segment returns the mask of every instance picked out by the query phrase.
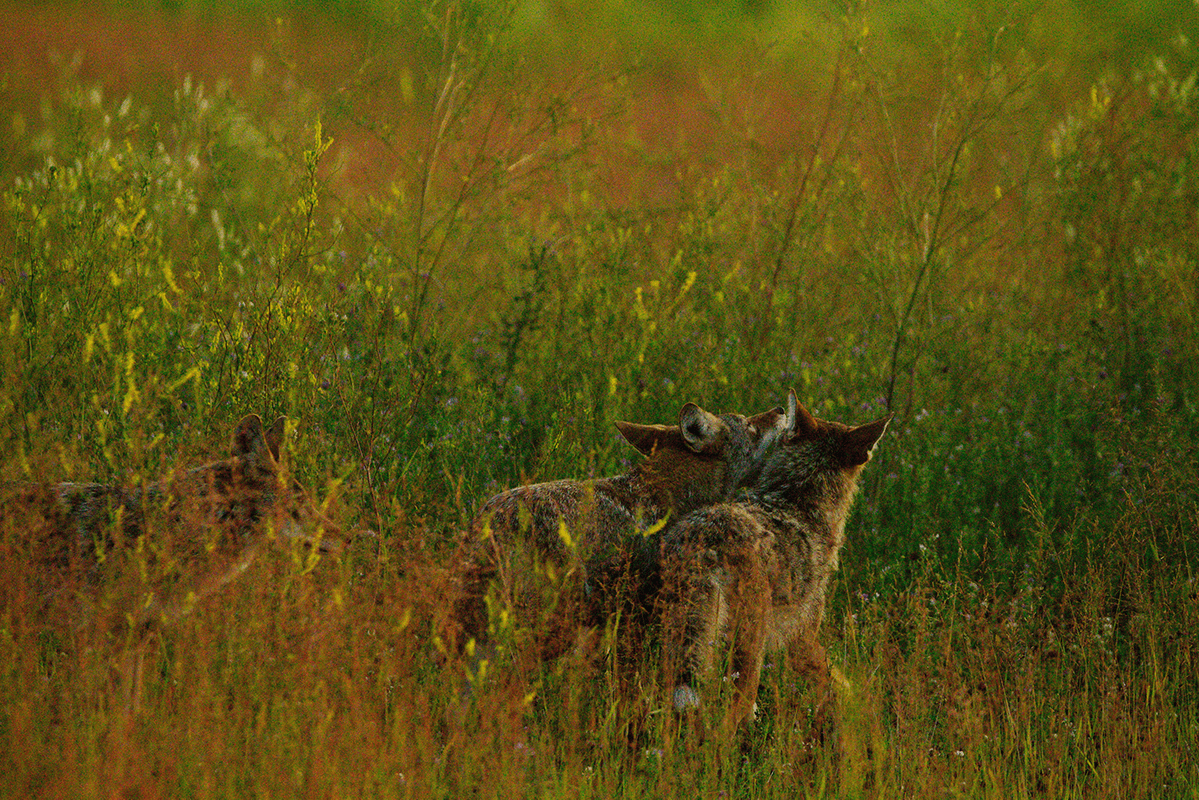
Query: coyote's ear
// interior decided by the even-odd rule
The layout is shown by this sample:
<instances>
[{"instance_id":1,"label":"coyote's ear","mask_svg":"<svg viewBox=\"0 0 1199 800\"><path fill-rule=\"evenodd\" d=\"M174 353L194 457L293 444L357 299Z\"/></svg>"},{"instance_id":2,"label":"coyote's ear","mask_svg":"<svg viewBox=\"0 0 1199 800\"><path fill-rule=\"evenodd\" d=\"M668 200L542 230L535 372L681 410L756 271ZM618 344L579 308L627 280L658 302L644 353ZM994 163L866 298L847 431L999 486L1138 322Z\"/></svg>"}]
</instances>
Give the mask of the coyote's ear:
<instances>
[{"instance_id":1,"label":"coyote's ear","mask_svg":"<svg viewBox=\"0 0 1199 800\"><path fill-rule=\"evenodd\" d=\"M726 424L718 417L704 410L692 402L687 402L681 410L679 417L679 428L685 443L693 452L700 453L711 450L720 444L727 435L728 429Z\"/></svg>"},{"instance_id":2,"label":"coyote's ear","mask_svg":"<svg viewBox=\"0 0 1199 800\"><path fill-rule=\"evenodd\" d=\"M811 413L799 403L794 389L789 389L787 409L784 426L784 435L791 436L799 434L813 434L818 428L818 423Z\"/></svg>"},{"instance_id":3,"label":"coyote's ear","mask_svg":"<svg viewBox=\"0 0 1199 800\"><path fill-rule=\"evenodd\" d=\"M846 466L858 466L866 463L871 459L874 448L894 414L890 414L885 417L870 423L850 429L845 432L843 440L843 461Z\"/></svg>"},{"instance_id":4,"label":"coyote's ear","mask_svg":"<svg viewBox=\"0 0 1199 800\"><path fill-rule=\"evenodd\" d=\"M673 426L641 424L621 421L617 421L615 425L623 437L642 454L649 458L656 451L668 446L673 442L677 442L678 436L678 430Z\"/></svg>"},{"instance_id":5,"label":"coyote's ear","mask_svg":"<svg viewBox=\"0 0 1199 800\"><path fill-rule=\"evenodd\" d=\"M263 448L267 449L274 460L278 460L286 420L281 416L274 422L269 430L264 430L261 418L255 414L249 414L242 419L233 433L232 446L232 455L240 457L251 457L260 455Z\"/></svg>"},{"instance_id":6,"label":"coyote's ear","mask_svg":"<svg viewBox=\"0 0 1199 800\"><path fill-rule=\"evenodd\" d=\"M231 451L232 456L248 456L263 445L266 437L261 418L256 414L250 414L243 417L233 432Z\"/></svg>"},{"instance_id":7,"label":"coyote's ear","mask_svg":"<svg viewBox=\"0 0 1199 800\"><path fill-rule=\"evenodd\" d=\"M748 424L761 434L771 431L781 432L786 430L788 419L786 413L782 407L776 407L767 411L752 416L747 419Z\"/></svg>"},{"instance_id":8,"label":"coyote's ear","mask_svg":"<svg viewBox=\"0 0 1199 800\"><path fill-rule=\"evenodd\" d=\"M282 442L286 424L286 417L280 415L266 432L265 443L275 461L280 461Z\"/></svg>"}]
</instances>

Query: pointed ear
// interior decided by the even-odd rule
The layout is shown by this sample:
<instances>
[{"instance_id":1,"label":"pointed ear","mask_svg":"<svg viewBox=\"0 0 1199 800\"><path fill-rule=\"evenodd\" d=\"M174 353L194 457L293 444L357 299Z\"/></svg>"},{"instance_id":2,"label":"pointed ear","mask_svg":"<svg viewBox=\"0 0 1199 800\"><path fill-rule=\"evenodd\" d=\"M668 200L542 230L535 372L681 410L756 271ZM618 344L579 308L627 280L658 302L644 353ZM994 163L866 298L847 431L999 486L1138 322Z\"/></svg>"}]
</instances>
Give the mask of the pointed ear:
<instances>
[{"instance_id":1,"label":"pointed ear","mask_svg":"<svg viewBox=\"0 0 1199 800\"><path fill-rule=\"evenodd\" d=\"M266 432L265 442L271 454L275 461L280 461L281 447L286 425L286 418L280 415Z\"/></svg>"},{"instance_id":2,"label":"pointed ear","mask_svg":"<svg viewBox=\"0 0 1199 800\"><path fill-rule=\"evenodd\" d=\"M668 446L672 440L677 441L679 431L673 426L641 424L621 421L617 421L615 425L623 437L642 454L649 457L656 451Z\"/></svg>"},{"instance_id":3,"label":"pointed ear","mask_svg":"<svg viewBox=\"0 0 1199 800\"><path fill-rule=\"evenodd\" d=\"M233 432L231 450L232 456L247 456L259 449L265 441L265 433L261 419L257 414L250 414L243 417Z\"/></svg>"},{"instance_id":4,"label":"pointed ear","mask_svg":"<svg viewBox=\"0 0 1199 800\"><path fill-rule=\"evenodd\" d=\"M284 417L280 417L274 422L269 430L264 429L261 418L255 414L249 414L242 419L234 431L232 439L232 455L245 458L260 456L265 447L273 460L278 460L283 433L286 421Z\"/></svg>"},{"instance_id":5,"label":"pointed ear","mask_svg":"<svg viewBox=\"0 0 1199 800\"><path fill-rule=\"evenodd\" d=\"M777 407L752 416L747 419L747 423L761 435L771 431L784 431L788 421L786 413L782 407Z\"/></svg>"},{"instance_id":6,"label":"pointed ear","mask_svg":"<svg viewBox=\"0 0 1199 800\"><path fill-rule=\"evenodd\" d=\"M716 448L727 437L728 427L720 418L702 409L694 403L688 402L680 411L679 426L684 442L693 452L700 453Z\"/></svg>"},{"instance_id":7,"label":"pointed ear","mask_svg":"<svg viewBox=\"0 0 1199 800\"><path fill-rule=\"evenodd\" d=\"M786 436L793 436L799 434L813 434L818 428L818 423L811 413L799 403L794 388L789 390L784 432Z\"/></svg>"},{"instance_id":8,"label":"pointed ear","mask_svg":"<svg viewBox=\"0 0 1199 800\"><path fill-rule=\"evenodd\" d=\"M884 432L894 414L890 414L885 417L870 423L850 429L845 432L843 439L843 460L846 466L858 466L866 463L871 459L874 448Z\"/></svg>"}]
</instances>

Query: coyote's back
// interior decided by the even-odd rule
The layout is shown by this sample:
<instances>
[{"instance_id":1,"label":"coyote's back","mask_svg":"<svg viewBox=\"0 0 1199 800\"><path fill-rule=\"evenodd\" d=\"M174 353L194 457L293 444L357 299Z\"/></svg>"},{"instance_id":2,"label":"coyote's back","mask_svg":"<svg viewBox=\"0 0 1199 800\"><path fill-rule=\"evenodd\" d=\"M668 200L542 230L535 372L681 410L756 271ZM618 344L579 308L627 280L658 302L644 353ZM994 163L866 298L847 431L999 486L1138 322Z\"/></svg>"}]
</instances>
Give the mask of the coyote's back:
<instances>
[{"instance_id":1,"label":"coyote's back","mask_svg":"<svg viewBox=\"0 0 1199 800\"><path fill-rule=\"evenodd\" d=\"M562 480L511 489L489 499L479 511L457 554L453 570L459 594L453 612L458 643L489 637L489 600L515 612L513 627L534 632L533 649L540 657L551 657L570 645L580 624L595 624L625 593L642 594L657 565L656 536L668 518L723 499L756 477L757 467L778 432L784 414L780 407L747 419L735 414L716 416L689 402L681 409L678 426L617 423L619 430L647 459L625 474L591 481Z\"/></svg>"},{"instance_id":2,"label":"coyote's back","mask_svg":"<svg viewBox=\"0 0 1199 800\"><path fill-rule=\"evenodd\" d=\"M138 625L152 624L159 617L173 618L185 612L196 599L209 594L239 575L260 552L269 534L310 542L324 549L337 548L340 531L321 514L303 490L280 474L279 459L285 420L281 416L268 430L257 415L246 415L234 430L230 457L171 475L158 482L142 486L123 486L97 483L5 484L3 502L7 517L22 520L29 555L36 568L52 576L47 587L75 577L85 584L96 584L105 568L137 546L156 559L155 570L161 577L126 616Z\"/></svg>"}]
</instances>

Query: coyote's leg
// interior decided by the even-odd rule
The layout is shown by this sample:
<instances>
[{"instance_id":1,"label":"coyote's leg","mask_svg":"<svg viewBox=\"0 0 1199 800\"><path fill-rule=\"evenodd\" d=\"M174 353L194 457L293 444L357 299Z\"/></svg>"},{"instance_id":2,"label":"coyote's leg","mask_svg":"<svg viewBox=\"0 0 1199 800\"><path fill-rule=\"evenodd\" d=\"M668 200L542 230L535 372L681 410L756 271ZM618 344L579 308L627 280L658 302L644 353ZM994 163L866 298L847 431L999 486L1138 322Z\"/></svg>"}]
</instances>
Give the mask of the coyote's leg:
<instances>
[{"instance_id":1,"label":"coyote's leg","mask_svg":"<svg viewBox=\"0 0 1199 800\"><path fill-rule=\"evenodd\" d=\"M813 700L813 720L815 730L818 736L823 737L831 721L830 715L835 714L835 700L830 679L831 675L830 666L825 649L818 643L816 636L816 627L806 630L789 645L788 652L788 659L793 669L806 679L811 687Z\"/></svg>"},{"instance_id":2,"label":"coyote's leg","mask_svg":"<svg viewBox=\"0 0 1199 800\"><path fill-rule=\"evenodd\" d=\"M734 686L734 693L725 721L726 730L731 731L753 719L756 708L756 701L767 642L767 631L772 601L769 583L757 552L742 552L733 562L736 575L735 590L730 600L730 613L734 616L731 668Z\"/></svg>"},{"instance_id":3,"label":"coyote's leg","mask_svg":"<svg viewBox=\"0 0 1199 800\"><path fill-rule=\"evenodd\" d=\"M727 615L722 576L713 568L710 553L691 553L671 564L666 579L667 589L663 618L665 639L664 644L664 662L669 680L668 685L673 687L673 704L678 712L700 705L697 682L711 672Z\"/></svg>"},{"instance_id":4,"label":"coyote's leg","mask_svg":"<svg viewBox=\"0 0 1199 800\"><path fill-rule=\"evenodd\" d=\"M725 719L725 729L730 732L751 721L756 710L756 700L764 658L766 641L764 621L760 614L754 613L738 627L733 647L731 666L733 676L734 694Z\"/></svg>"}]
</instances>

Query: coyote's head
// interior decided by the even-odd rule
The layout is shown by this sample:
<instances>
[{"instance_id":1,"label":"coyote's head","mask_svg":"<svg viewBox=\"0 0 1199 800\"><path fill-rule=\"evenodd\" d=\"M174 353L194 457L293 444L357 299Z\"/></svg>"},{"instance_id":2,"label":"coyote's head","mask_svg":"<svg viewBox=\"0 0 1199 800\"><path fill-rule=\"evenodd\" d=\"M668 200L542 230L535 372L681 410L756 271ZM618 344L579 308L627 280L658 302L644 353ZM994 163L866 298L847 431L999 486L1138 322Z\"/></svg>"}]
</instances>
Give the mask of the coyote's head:
<instances>
[{"instance_id":1,"label":"coyote's head","mask_svg":"<svg viewBox=\"0 0 1199 800\"><path fill-rule=\"evenodd\" d=\"M726 499L738 489L755 483L764 460L785 427L787 418L782 408L775 408L748 418L738 414L715 415L688 401L681 409L678 426L637 424L617 421L618 429L625 439L649 459L640 468L653 484L670 494L680 509L693 508Z\"/></svg>"},{"instance_id":2,"label":"coyote's head","mask_svg":"<svg viewBox=\"0 0 1199 800\"><path fill-rule=\"evenodd\" d=\"M751 488L751 495L776 503L796 503L802 499L818 502L850 501L863 466L871 459L874 448L893 415L856 427L818 419L798 402L795 392L791 390L788 397L788 408L775 444L763 458L759 475Z\"/></svg>"},{"instance_id":3,"label":"coyote's head","mask_svg":"<svg viewBox=\"0 0 1199 800\"><path fill-rule=\"evenodd\" d=\"M281 416L267 429L257 415L251 414L243 418L233 432L230 457L188 470L169 482L150 488L147 493L147 504L167 508L169 520L178 519L185 528L195 525L216 529L235 537L243 537L250 533L273 533L284 538L313 541L324 532L335 533L336 529L323 515L297 481L286 477L280 467L281 446L286 420Z\"/></svg>"},{"instance_id":4,"label":"coyote's head","mask_svg":"<svg viewBox=\"0 0 1199 800\"><path fill-rule=\"evenodd\" d=\"M103 561L103 550L115 547L121 537L144 537L145 545L156 557L159 574L148 600L140 600L133 617L139 627L171 621L189 613L197 600L216 592L243 573L273 540L291 540L322 551L339 551L343 545L343 532L327 519L309 495L280 467L281 448L286 419L281 416L267 429L256 414L245 416L233 431L230 457L180 472L155 484L129 491L96 486L82 492L78 485L62 484L58 487L60 508L66 505L85 564Z\"/></svg>"},{"instance_id":5,"label":"coyote's head","mask_svg":"<svg viewBox=\"0 0 1199 800\"><path fill-rule=\"evenodd\" d=\"M71 549L48 553L55 562L82 557L84 564L101 562L107 551L147 533L156 544L169 540L178 557L186 559L239 549L250 540L266 534L306 542L327 550L339 547L339 529L327 520L305 491L294 480L286 479L279 465L285 420L282 416L266 429L257 414L244 417L233 432L230 457L180 472L157 483L131 488L89 483L62 483L49 487L53 495L53 526L62 545Z\"/></svg>"}]
</instances>

